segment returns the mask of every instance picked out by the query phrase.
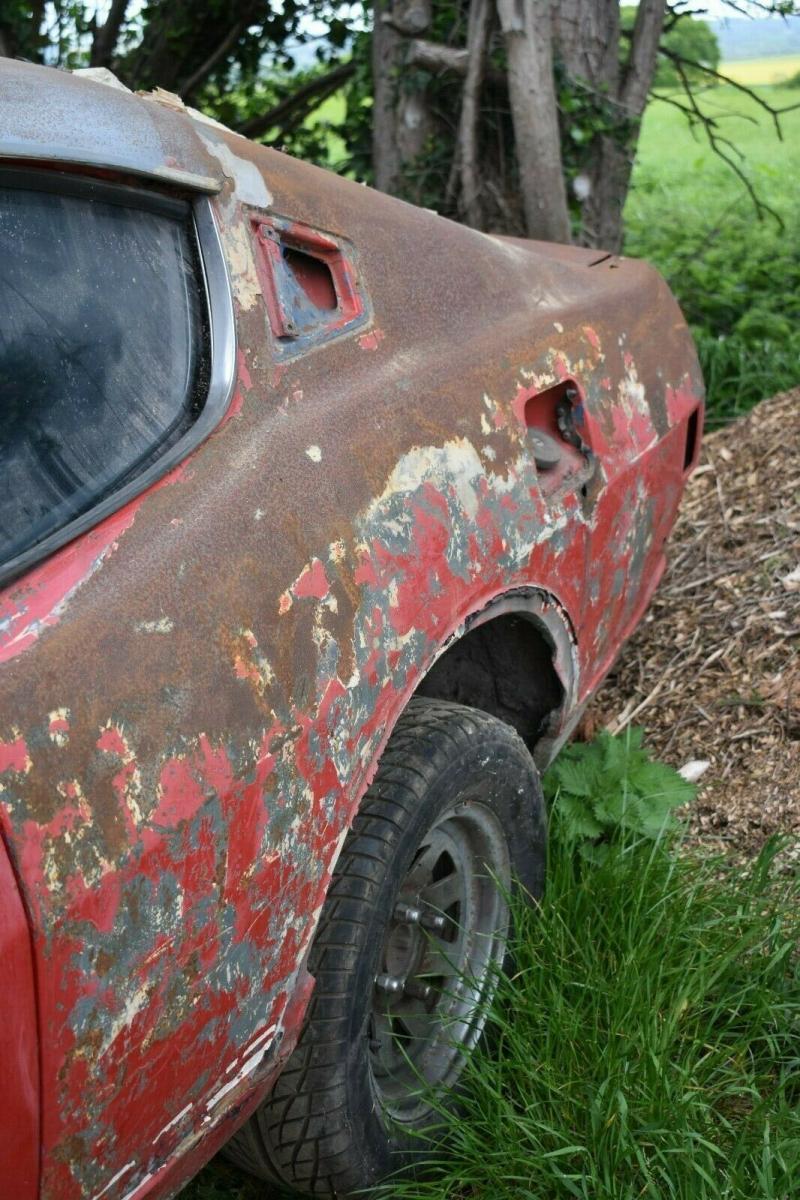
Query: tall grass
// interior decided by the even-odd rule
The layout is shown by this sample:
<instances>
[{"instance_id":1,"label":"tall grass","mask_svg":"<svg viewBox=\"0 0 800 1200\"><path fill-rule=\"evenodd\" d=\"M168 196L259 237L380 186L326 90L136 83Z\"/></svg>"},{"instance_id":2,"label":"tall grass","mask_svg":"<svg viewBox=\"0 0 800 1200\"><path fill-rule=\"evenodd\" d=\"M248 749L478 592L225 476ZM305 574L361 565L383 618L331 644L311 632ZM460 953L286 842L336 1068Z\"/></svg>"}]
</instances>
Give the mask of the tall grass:
<instances>
[{"instance_id":1,"label":"tall grass","mask_svg":"<svg viewBox=\"0 0 800 1200\"><path fill-rule=\"evenodd\" d=\"M569 1197L585 1200L790 1200L800 1189L800 983L798 956L800 882L774 877L775 844L745 871L723 861L672 854L663 840L653 843L626 841L597 866L555 847L546 898L539 910L516 905L515 972L502 980L488 1023L490 1052L476 1054L467 1065L459 1116L443 1119L440 1148L429 1153L425 1179L395 1182L381 1194L401 1200L560 1200Z\"/></svg>"}]
</instances>

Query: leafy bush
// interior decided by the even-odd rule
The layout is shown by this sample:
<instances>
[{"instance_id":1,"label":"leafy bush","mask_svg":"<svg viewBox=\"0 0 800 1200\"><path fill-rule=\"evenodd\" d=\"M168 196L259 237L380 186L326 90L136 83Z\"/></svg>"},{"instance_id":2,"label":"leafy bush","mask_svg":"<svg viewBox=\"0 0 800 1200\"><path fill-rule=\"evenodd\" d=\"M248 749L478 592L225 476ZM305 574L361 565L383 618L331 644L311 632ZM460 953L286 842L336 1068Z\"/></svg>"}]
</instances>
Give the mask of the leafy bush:
<instances>
[{"instance_id":1,"label":"leafy bush","mask_svg":"<svg viewBox=\"0 0 800 1200\"><path fill-rule=\"evenodd\" d=\"M595 863L605 861L613 844L631 836L653 840L678 829L672 810L694 798L695 789L671 767L650 760L642 748L642 731L629 727L623 735L615 737L603 731L592 743L573 743L565 748L544 778L545 796L551 801L553 837L569 848L574 848L584 859Z\"/></svg>"}]
</instances>

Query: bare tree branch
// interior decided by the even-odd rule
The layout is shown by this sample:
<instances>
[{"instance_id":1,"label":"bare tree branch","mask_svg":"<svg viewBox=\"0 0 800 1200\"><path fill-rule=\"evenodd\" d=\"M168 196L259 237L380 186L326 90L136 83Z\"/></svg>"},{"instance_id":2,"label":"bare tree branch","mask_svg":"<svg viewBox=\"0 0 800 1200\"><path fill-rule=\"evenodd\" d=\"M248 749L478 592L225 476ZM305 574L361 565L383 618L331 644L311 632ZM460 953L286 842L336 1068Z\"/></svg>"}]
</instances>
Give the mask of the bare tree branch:
<instances>
[{"instance_id":1,"label":"bare tree branch","mask_svg":"<svg viewBox=\"0 0 800 1200\"><path fill-rule=\"evenodd\" d=\"M200 66L178 87L178 94L185 98L189 97L209 76L231 51L246 26L246 22L239 20L230 30L228 34Z\"/></svg>"},{"instance_id":2,"label":"bare tree branch","mask_svg":"<svg viewBox=\"0 0 800 1200\"><path fill-rule=\"evenodd\" d=\"M779 119L781 114L800 108L800 102L781 108L776 108L770 104L754 90L730 77L700 62L689 59L662 45L659 50L660 54L672 62L679 68L686 68L697 69L706 75L734 88L752 99L766 111L772 118L779 141L783 139L783 133Z\"/></svg>"},{"instance_id":3,"label":"bare tree branch","mask_svg":"<svg viewBox=\"0 0 800 1200\"><path fill-rule=\"evenodd\" d=\"M236 131L250 138L256 138L276 127L285 128L290 125L296 125L353 75L356 67L351 63L341 64L329 71L308 81L266 112L248 120Z\"/></svg>"},{"instance_id":4,"label":"bare tree branch","mask_svg":"<svg viewBox=\"0 0 800 1200\"><path fill-rule=\"evenodd\" d=\"M675 66L687 101L691 119L700 125L705 133L712 151L729 167L743 185L754 206L758 219L762 219L767 213L775 219L782 231L786 227L779 213L761 198L734 155L741 160L742 155L731 141L717 132L717 123L700 109L689 78L683 63L677 62Z\"/></svg>"},{"instance_id":5,"label":"bare tree branch","mask_svg":"<svg viewBox=\"0 0 800 1200\"><path fill-rule=\"evenodd\" d=\"M434 74L448 71L465 77L469 64L469 50L436 43L423 39L415 38L409 42L406 60L408 65L417 66ZM507 80L504 72L493 69L486 69L483 77L497 87L505 87Z\"/></svg>"},{"instance_id":6,"label":"bare tree branch","mask_svg":"<svg viewBox=\"0 0 800 1200\"><path fill-rule=\"evenodd\" d=\"M787 4L779 0L747 0L746 5L740 4L735 0L724 0L726 6L748 18L753 19L753 15L750 9L754 8L773 16L785 16L800 15L800 7L796 4Z\"/></svg>"}]
</instances>

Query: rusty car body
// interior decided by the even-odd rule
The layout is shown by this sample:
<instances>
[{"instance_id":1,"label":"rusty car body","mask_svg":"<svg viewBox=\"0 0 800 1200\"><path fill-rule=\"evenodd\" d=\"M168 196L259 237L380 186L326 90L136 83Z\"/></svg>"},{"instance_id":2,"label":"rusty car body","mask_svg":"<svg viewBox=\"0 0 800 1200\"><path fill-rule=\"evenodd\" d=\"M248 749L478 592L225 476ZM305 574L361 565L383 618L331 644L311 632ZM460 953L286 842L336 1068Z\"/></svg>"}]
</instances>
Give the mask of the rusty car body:
<instances>
[{"instance_id":1,"label":"rusty car body","mask_svg":"<svg viewBox=\"0 0 800 1200\"><path fill-rule=\"evenodd\" d=\"M190 206L205 292L208 368L201 411L192 427L141 472L7 563L0 598L0 1054L0 1191L15 1200L151 1200L173 1194L225 1141L267 1093L296 1041L314 984L306 960L336 857L393 726L415 692L448 695L502 714L523 732L541 768L549 762L644 612L665 564L664 546L700 445L703 389L690 336L666 285L647 264L593 251L481 234L245 140L161 94L143 97L59 71L4 60L0 66L0 169L8 186L175 197ZM475 695L459 651L482 629L503 637L510 619L528 651L507 656L489 695Z\"/></svg>"}]
</instances>

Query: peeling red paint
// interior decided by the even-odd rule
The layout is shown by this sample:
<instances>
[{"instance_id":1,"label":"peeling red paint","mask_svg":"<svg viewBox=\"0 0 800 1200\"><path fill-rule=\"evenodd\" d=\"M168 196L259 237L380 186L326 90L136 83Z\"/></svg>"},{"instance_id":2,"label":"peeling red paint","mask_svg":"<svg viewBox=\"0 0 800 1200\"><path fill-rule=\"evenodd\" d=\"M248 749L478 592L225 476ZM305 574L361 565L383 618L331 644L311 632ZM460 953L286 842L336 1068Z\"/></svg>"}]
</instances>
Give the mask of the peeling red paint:
<instances>
[{"instance_id":1,"label":"peeling red paint","mask_svg":"<svg viewBox=\"0 0 800 1200\"><path fill-rule=\"evenodd\" d=\"M0 741L0 773L11 771L22 774L30 768L30 758L25 740L20 734L9 741Z\"/></svg>"},{"instance_id":2,"label":"peeling red paint","mask_svg":"<svg viewBox=\"0 0 800 1200\"><path fill-rule=\"evenodd\" d=\"M294 583L291 590L297 598L309 598L324 599L329 591L329 585L324 566L320 559L314 559L303 571Z\"/></svg>"},{"instance_id":3,"label":"peeling red paint","mask_svg":"<svg viewBox=\"0 0 800 1200\"><path fill-rule=\"evenodd\" d=\"M378 349L381 341L385 338L385 332L377 327L363 334L358 339L358 344L361 349L365 351L374 351Z\"/></svg>"}]
</instances>

